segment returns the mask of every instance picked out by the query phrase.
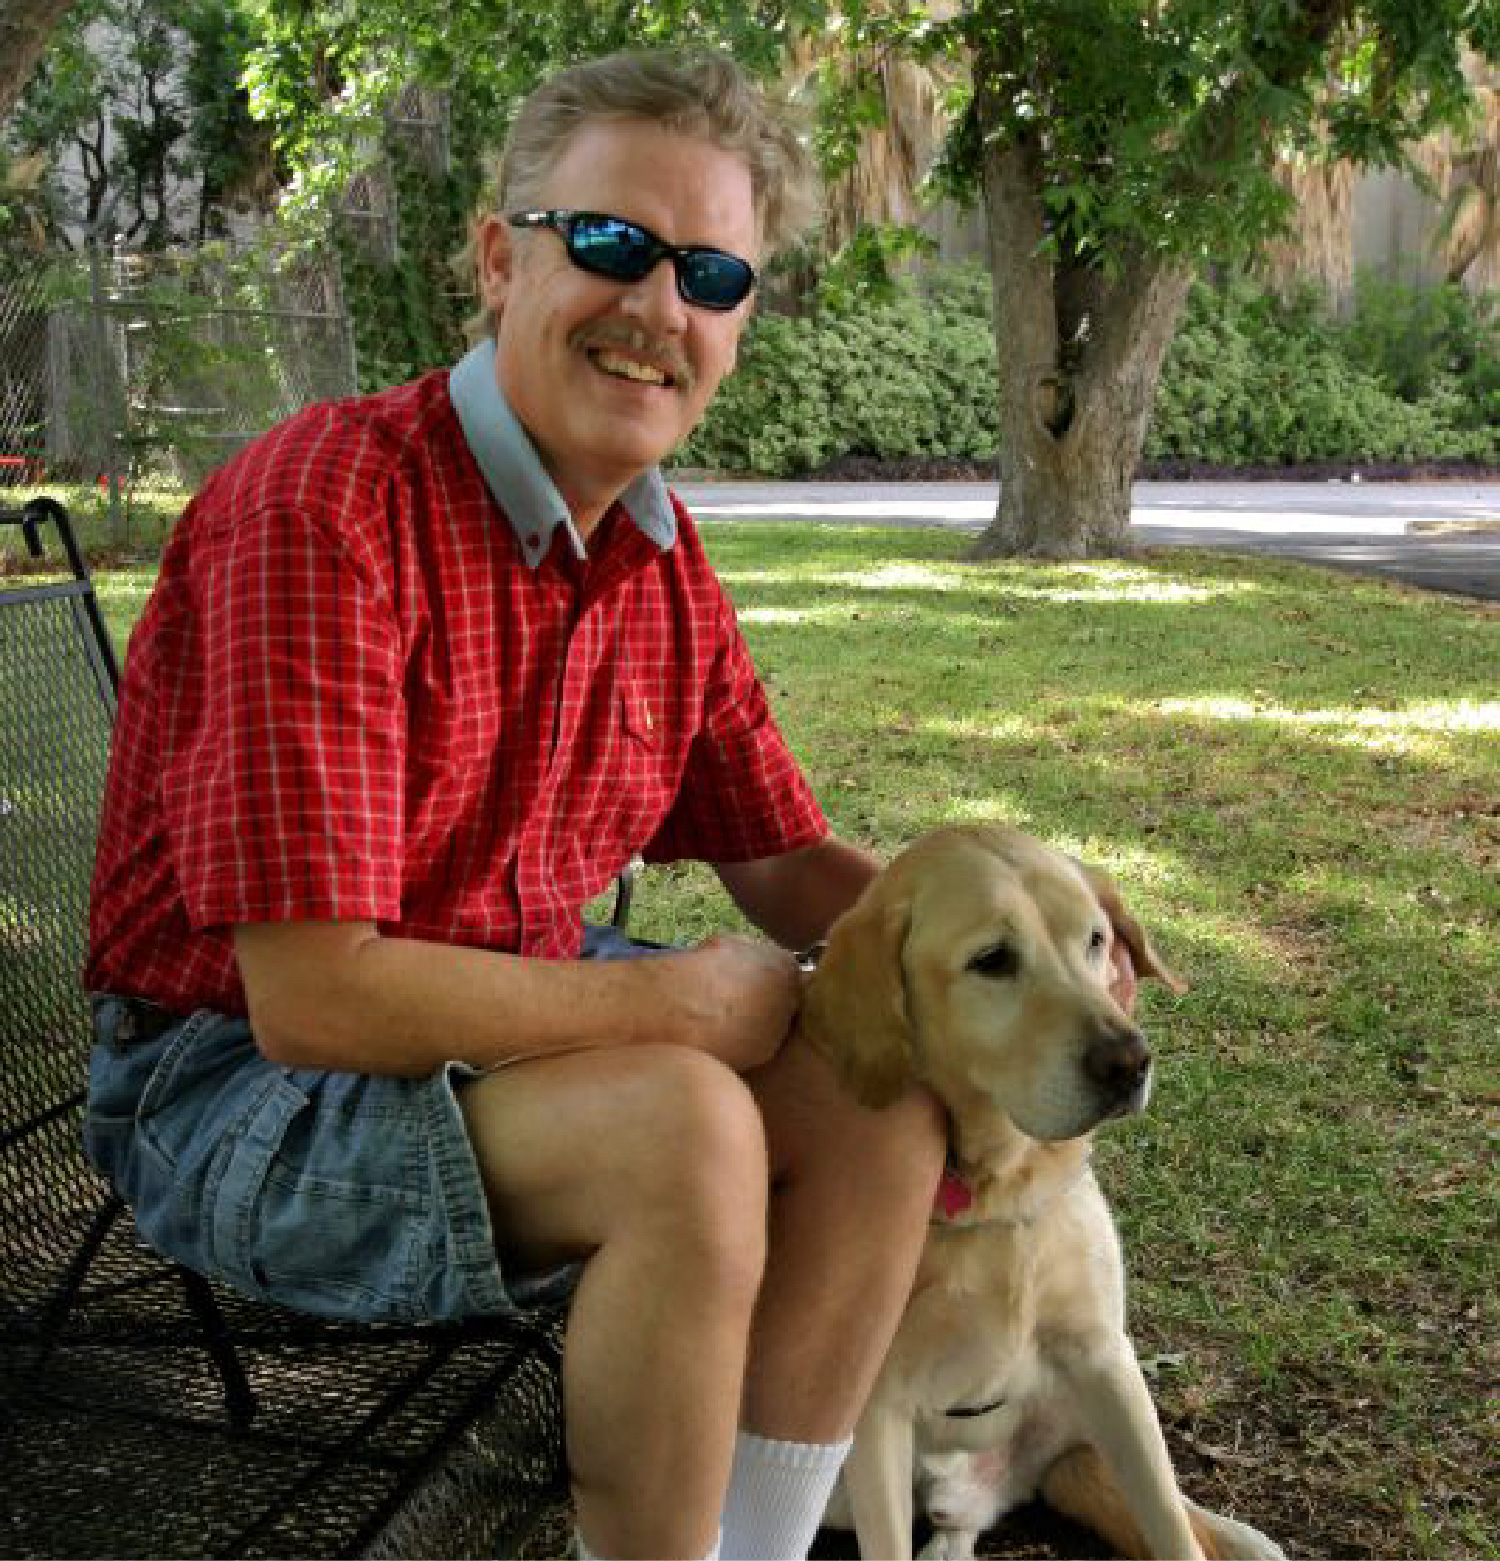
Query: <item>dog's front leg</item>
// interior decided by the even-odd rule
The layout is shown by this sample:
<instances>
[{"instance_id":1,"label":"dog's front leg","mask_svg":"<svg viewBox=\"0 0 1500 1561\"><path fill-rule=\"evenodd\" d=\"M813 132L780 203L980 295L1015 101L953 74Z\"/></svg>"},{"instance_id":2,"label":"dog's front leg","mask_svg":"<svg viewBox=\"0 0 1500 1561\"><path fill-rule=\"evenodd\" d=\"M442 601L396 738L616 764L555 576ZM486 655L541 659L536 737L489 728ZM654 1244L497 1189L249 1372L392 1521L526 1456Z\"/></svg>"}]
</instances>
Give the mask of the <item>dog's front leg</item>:
<instances>
[{"instance_id":1,"label":"dog's front leg","mask_svg":"<svg viewBox=\"0 0 1500 1561\"><path fill-rule=\"evenodd\" d=\"M1202 1561L1201 1550L1177 1484L1153 1402L1128 1340L1123 1337L1108 1347L1071 1353L1059 1362L1073 1392L1084 1425L1118 1479L1152 1556L1167 1561L1179 1558Z\"/></svg>"},{"instance_id":2,"label":"dog's front leg","mask_svg":"<svg viewBox=\"0 0 1500 1561\"><path fill-rule=\"evenodd\" d=\"M867 1561L909 1561L913 1547L914 1425L911 1416L874 1404L868 1405L856 1428L854 1442L844 1472L860 1554Z\"/></svg>"}]
</instances>

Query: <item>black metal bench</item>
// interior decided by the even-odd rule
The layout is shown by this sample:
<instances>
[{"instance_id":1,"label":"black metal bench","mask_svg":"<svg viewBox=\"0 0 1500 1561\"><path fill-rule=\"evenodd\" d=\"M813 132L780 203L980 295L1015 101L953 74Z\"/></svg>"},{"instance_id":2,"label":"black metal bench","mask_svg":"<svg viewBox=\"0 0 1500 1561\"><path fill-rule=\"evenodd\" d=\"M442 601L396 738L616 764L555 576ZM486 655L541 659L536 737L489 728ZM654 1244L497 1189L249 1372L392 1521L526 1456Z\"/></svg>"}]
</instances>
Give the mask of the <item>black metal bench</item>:
<instances>
[{"instance_id":1,"label":"black metal bench","mask_svg":"<svg viewBox=\"0 0 1500 1561\"><path fill-rule=\"evenodd\" d=\"M566 1492L558 1370L561 1320L399 1328L338 1326L256 1303L159 1258L136 1237L129 1213L84 1158L78 1141L91 1025L80 982L90 871L118 675L108 634L64 509L47 499L0 513L0 537L19 525L34 556L54 531L65 561L60 583L11 582L0 590L0 1556L167 1556L500 1555L513 1553Z\"/></svg>"}]
</instances>

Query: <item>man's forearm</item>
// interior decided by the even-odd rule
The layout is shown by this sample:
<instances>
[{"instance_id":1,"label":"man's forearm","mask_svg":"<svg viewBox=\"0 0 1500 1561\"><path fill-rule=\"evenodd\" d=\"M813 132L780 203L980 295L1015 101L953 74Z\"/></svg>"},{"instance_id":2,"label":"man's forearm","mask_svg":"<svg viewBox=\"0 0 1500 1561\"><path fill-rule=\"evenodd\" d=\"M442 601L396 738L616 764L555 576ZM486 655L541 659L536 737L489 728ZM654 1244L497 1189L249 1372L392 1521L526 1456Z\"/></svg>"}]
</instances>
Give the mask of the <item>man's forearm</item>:
<instances>
[{"instance_id":1,"label":"man's forearm","mask_svg":"<svg viewBox=\"0 0 1500 1561\"><path fill-rule=\"evenodd\" d=\"M520 1057L650 1041L695 1046L737 1066L753 1065L778 1045L793 998L783 999L777 984L784 977L774 951L723 945L628 962L542 961L462 947L383 937L367 924L294 924L236 928L235 939L257 1042L268 1057L286 1065L419 1076L452 1059L483 1068Z\"/></svg>"},{"instance_id":2,"label":"man's forearm","mask_svg":"<svg viewBox=\"0 0 1500 1561\"><path fill-rule=\"evenodd\" d=\"M717 864L715 869L736 904L754 924L788 949L802 949L825 937L830 924L853 904L882 866L878 858L864 848L830 836L812 846L780 856L747 863Z\"/></svg>"}]
</instances>

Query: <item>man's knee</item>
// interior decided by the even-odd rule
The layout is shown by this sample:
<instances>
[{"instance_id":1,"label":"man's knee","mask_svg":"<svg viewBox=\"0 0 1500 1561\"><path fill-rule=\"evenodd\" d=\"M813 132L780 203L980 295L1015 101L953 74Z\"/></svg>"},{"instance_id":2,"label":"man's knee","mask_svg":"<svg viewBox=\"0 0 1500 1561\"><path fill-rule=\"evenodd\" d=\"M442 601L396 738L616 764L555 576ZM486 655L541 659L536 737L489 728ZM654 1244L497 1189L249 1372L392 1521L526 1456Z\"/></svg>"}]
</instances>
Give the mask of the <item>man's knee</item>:
<instances>
[{"instance_id":1,"label":"man's knee","mask_svg":"<svg viewBox=\"0 0 1500 1561\"><path fill-rule=\"evenodd\" d=\"M759 1107L749 1089L733 1071L712 1058L682 1047L641 1048L640 1060L649 1080L643 1109L649 1117L648 1148L642 1156L632 1194L631 1233L660 1243L675 1267L691 1266L699 1271L697 1282L743 1290L753 1296L764 1268L769 1172L765 1135Z\"/></svg>"}]
</instances>

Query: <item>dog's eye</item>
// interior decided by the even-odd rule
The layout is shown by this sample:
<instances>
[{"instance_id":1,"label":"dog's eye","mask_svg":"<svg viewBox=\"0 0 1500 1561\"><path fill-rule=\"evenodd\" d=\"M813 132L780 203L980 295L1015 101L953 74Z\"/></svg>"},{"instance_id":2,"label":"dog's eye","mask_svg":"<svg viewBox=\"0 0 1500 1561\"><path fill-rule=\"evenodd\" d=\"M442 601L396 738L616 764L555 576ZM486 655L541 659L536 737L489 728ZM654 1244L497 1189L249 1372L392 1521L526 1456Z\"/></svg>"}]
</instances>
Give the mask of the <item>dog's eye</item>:
<instances>
[{"instance_id":1,"label":"dog's eye","mask_svg":"<svg viewBox=\"0 0 1500 1561\"><path fill-rule=\"evenodd\" d=\"M968 968L971 972L990 978L1007 978L1016 975L1019 969L1019 958L1015 949L1007 944L998 944L977 954L969 962Z\"/></svg>"},{"instance_id":2,"label":"dog's eye","mask_svg":"<svg viewBox=\"0 0 1500 1561\"><path fill-rule=\"evenodd\" d=\"M1089 946L1089 952L1091 956L1099 956L1106 950L1108 938L1104 930L1095 928L1091 936Z\"/></svg>"}]
</instances>

